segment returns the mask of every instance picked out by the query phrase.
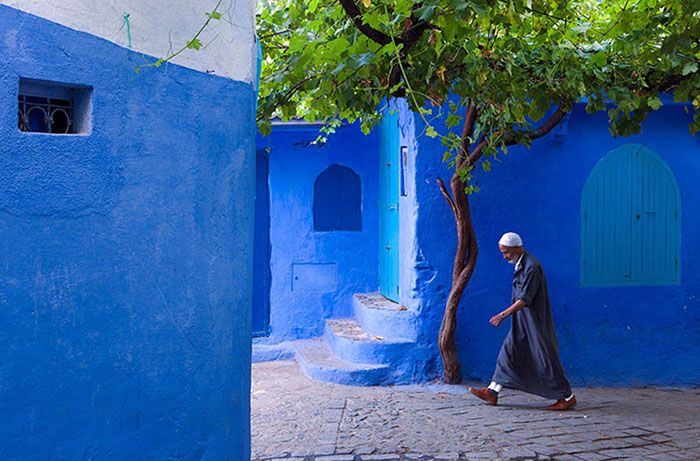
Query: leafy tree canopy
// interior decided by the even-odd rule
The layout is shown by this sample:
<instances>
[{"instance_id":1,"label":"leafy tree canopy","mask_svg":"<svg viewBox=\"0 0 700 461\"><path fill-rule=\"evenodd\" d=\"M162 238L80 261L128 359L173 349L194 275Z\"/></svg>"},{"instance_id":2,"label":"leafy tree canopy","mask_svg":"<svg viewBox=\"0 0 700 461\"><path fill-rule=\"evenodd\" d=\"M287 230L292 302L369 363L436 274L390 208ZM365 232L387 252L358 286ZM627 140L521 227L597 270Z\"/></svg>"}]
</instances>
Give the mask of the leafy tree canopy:
<instances>
[{"instance_id":1,"label":"leafy tree canopy","mask_svg":"<svg viewBox=\"0 0 700 461\"><path fill-rule=\"evenodd\" d=\"M677 101L690 101L695 115L690 131L700 130L700 117L696 110L700 105L700 0L417 0L269 0L260 2L258 24L264 55L259 114L261 130L268 133L270 116L285 119L298 118L326 123L330 130L342 121L360 121L366 131L379 120L378 108L389 96L404 96L412 109L426 118L428 136L438 136L429 120L438 112L425 108L438 107L449 128L461 126L465 120L465 107L470 103L480 110L468 143L484 140L483 153L492 155L511 144L530 144L533 129L557 107L566 113L580 98L586 98L588 111L608 110L613 135L637 133L645 116L663 105L660 93L672 92ZM440 134L446 147L446 159L457 156L463 141L461 134Z\"/></svg>"}]
</instances>

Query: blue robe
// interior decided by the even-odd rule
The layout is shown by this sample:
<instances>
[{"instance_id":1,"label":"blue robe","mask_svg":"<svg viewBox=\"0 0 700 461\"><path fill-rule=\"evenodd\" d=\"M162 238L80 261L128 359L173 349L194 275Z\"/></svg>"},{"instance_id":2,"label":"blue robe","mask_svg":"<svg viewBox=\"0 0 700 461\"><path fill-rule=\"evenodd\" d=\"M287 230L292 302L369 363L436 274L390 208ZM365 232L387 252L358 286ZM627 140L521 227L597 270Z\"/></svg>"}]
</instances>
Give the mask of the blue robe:
<instances>
[{"instance_id":1,"label":"blue robe","mask_svg":"<svg viewBox=\"0 0 700 461\"><path fill-rule=\"evenodd\" d=\"M511 328L503 344L499 354L493 380L504 387L519 390L546 398L559 400L569 397L572 392L559 358L558 342L556 337L544 271L539 261L528 253L524 253L515 270L512 293L512 302L521 299L526 303L526 307L512 315Z\"/></svg>"}]
</instances>

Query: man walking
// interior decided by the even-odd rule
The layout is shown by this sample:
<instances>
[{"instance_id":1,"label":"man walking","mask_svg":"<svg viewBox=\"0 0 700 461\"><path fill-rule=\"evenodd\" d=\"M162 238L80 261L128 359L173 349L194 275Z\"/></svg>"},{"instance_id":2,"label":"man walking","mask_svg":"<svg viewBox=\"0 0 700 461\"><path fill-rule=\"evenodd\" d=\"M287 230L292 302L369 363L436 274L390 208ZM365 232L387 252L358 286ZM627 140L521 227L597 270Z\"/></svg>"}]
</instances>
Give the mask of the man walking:
<instances>
[{"instance_id":1,"label":"man walking","mask_svg":"<svg viewBox=\"0 0 700 461\"><path fill-rule=\"evenodd\" d=\"M492 381L488 388L468 388L472 394L492 405L497 405L499 391L504 387L519 390L558 401L548 406L548 410L561 411L573 409L577 402L560 362L557 339L554 327L544 271L539 261L524 250L522 240L518 234L509 231L499 239L499 250L508 262L515 265L515 271L512 292L511 306L490 319L491 325L498 327L505 318L512 316L511 328L501 348Z\"/></svg>"}]
</instances>

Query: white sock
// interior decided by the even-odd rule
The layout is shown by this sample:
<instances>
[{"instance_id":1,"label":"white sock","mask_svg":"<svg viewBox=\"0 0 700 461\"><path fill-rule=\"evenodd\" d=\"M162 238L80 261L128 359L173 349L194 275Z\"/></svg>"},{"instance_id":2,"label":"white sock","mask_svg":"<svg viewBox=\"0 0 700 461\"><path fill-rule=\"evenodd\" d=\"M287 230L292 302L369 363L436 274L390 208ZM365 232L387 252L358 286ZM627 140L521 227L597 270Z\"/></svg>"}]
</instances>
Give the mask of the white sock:
<instances>
[{"instance_id":1,"label":"white sock","mask_svg":"<svg viewBox=\"0 0 700 461\"><path fill-rule=\"evenodd\" d=\"M570 396L565 399L565 401L570 401L573 397L574 399L574 394L572 393Z\"/></svg>"},{"instance_id":2,"label":"white sock","mask_svg":"<svg viewBox=\"0 0 700 461\"><path fill-rule=\"evenodd\" d=\"M488 387L488 389L492 390L497 393L499 393L502 388L502 385L495 383L497 382L492 381Z\"/></svg>"}]
</instances>

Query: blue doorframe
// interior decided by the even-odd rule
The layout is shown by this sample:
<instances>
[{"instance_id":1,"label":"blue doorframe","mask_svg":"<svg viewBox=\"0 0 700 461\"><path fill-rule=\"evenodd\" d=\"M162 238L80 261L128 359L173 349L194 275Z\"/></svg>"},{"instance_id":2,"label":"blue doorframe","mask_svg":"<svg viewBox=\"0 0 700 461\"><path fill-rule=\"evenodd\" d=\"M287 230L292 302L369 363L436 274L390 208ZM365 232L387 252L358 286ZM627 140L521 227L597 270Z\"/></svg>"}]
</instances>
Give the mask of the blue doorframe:
<instances>
[{"instance_id":1,"label":"blue doorframe","mask_svg":"<svg viewBox=\"0 0 700 461\"><path fill-rule=\"evenodd\" d=\"M270 239L270 212L269 175L269 154L263 149L258 149L256 153L256 185L254 231L254 254L252 312L252 333L254 337L265 336L269 335L270 299L270 286L271 280L270 257L271 248Z\"/></svg>"},{"instance_id":2,"label":"blue doorframe","mask_svg":"<svg viewBox=\"0 0 700 461\"><path fill-rule=\"evenodd\" d=\"M379 250L380 254L379 263L379 282L380 292L389 299L399 303L399 195L400 173L400 156L398 114L386 113L380 125L380 152L379 197L378 201L379 217Z\"/></svg>"}]
</instances>

